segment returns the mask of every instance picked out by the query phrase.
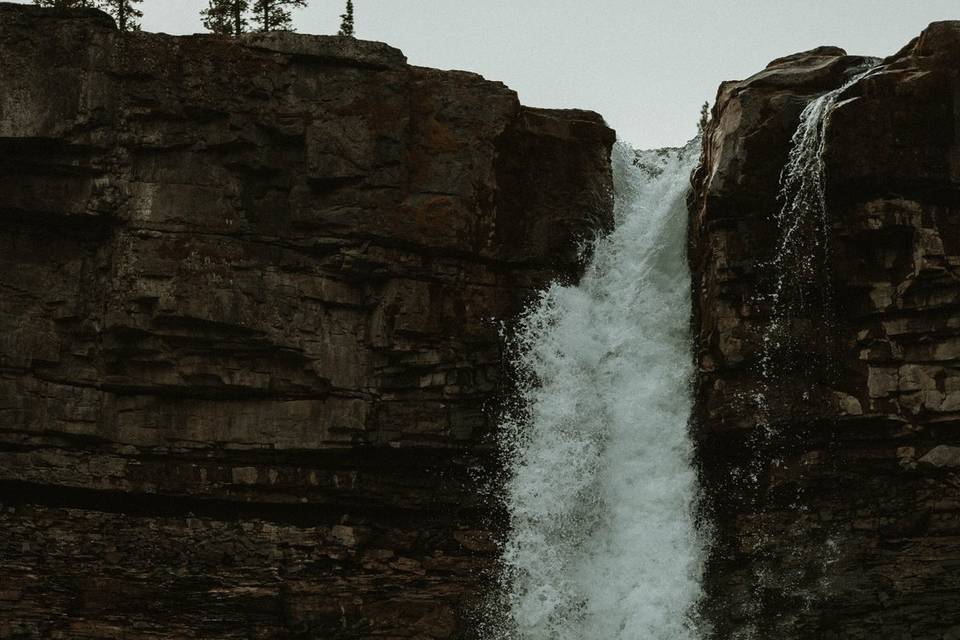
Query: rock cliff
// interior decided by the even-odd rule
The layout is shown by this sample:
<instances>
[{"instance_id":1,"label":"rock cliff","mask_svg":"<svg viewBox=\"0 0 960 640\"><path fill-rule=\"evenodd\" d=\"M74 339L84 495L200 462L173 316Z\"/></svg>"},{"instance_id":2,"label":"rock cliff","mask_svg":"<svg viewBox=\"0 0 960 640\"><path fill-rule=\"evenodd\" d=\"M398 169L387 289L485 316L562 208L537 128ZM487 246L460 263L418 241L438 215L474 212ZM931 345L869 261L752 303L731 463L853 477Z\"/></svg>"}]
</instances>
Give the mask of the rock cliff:
<instances>
[{"instance_id":1,"label":"rock cliff","mask_svg":"<svg viewBox=\"0 0 960 640\"><path fill-rule=\"evenodd\" d=\"M57 11L0 3L0 638L446 638L462 636L495 556L484 489L497 467L489 432L502 375L498 323L513 318L532 291L558 276L573 277L579 269L578 242L611 222L610 131L596 113L525 109L510 89L472 74L411 67L400 52L380 43L283 33L228 39L118 33L105 15L93 10Z\"/></svg>"},{"instance_id":2,"label":"rock cliff","mask_svg":"<svg viewBox=\"0 0 960 640\"><path fill-rule=\"evenodd\" d=\"M695 418L707 515L714 519L716 542L708 571L706 613L718 638L902 638L940 640L960 636L960 351L960 22L935 23L900 52L880 62L852 56L837 48L822 48L778 60L750 79L721 85L691 199L690 257L694 278L694 329L699 369ZM800 221L808 245L796 245L814 257L776 286L770 281L782 232L776 221L780 178L802 110L811 100L855 77L856 70L879 63L875 69L840 93L825 132L823 174L826 222ZM793 313L774 328L775 306L788 304Z\"/></svg>"}]
</instances>

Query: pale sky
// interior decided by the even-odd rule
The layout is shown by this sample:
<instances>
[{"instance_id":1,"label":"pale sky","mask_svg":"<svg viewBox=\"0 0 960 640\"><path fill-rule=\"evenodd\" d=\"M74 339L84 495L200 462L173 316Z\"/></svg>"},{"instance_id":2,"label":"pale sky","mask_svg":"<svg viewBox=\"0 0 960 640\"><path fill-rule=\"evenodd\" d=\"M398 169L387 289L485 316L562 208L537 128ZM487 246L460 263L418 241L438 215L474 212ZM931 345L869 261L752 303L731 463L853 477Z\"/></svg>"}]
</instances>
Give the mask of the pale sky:
<instances>
[{"instance_id":1,"label":"pale sky","mask_svg":"<svg viewBox=\"0 0 960 640\"><path fill-rule=\"evenodd\" d=\"M402 50L412 64L477 72L489 79L502 81L518 92L523 103L531 106L592 109L601 113L622 138L639 148L680 145L693 135L701 103L714 98L720 81L744 78L763 68L771 59L821 45L839 45L851 53L880 56L892 55L933 20L960 19L960 0L515 0L354 0L357 37L385 42ZM207 0L143 0L144 30L179 34L203 31L198 14ZM309 8L294 12L297 30L304 33L336 33L345 0L309 0Z\"/></svg>"}]
</instances>

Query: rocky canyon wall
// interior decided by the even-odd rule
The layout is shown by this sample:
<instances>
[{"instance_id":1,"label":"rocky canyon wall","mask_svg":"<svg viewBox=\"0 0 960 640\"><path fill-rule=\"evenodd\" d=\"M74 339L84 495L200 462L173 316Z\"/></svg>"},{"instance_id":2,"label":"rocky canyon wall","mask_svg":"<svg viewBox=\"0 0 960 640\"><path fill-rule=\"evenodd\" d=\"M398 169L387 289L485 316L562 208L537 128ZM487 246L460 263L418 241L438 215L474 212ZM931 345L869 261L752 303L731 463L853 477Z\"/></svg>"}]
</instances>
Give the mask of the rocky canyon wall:
<instances>
[{"instance_id":1,"label":"rocky canyon wall","mask_svg":"<svg viewBox=\"0 0 960 640\"><path fill-rule=\"evenodd\" d=\"M577 244L611 222L610 131L596 113L525 109L510 89L472 74L411 67L400 52L380 43L283 33L230 39L118 33L105 15L93 10L57 11L0 3L0 638L447 638L464 636L495 558L484 491L497 467L489 432L502 379L498 322L511 320L537 287L578 272Z\"/></svg>"},{"instance_id":2,"label":"rocky canyon wall","mask_svg":"<svg viewBox=\"0 0 960 640\"><path fill-rule=\"evenodd\" d=\"M715 545L708 572L706 612L717 638L845 639L900 638L943 640L960 637L960 78L960 22L935 23L896 55L874 62L834 48L822 48L774 61L764 71L744 81L722 84L706 135L702 165L695 176L691 210L690 259L694 274L694 327L698 373L695 418L707 515L715 521ZM776 267L783 230L776 223L780 178L802 110L814 98L845 83L862 67L881 64L839 95L826 129L823 167L826 221L799 220L800 248L812 259ZM777 305L792 311L773 328ZM798 219L787 215L785 228Z\"/></svg>"}]
</instances>

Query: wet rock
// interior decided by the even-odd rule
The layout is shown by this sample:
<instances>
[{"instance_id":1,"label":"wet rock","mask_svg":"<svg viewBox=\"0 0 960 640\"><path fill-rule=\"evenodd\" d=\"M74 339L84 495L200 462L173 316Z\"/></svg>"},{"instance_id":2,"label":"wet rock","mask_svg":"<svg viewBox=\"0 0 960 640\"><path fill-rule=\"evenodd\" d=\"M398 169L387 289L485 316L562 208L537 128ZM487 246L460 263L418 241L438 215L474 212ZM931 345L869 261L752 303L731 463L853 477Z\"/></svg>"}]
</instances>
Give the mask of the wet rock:
<instances>
[{"instance_id":1,"label":"wet rock","mask_svg":"<svg viewBox=\"0 0 960 640\"><path fill-rule=\"evenodd\" d=\"M817 271L830 296L813 297L782 325L774 345L766 344L772 312L770 266L778 236L779 180L802 109L814 98L845 83L867 60L827 47L779 59L754 77L721 85L691 199L690 256L694 279L694 320L699 368L694 422L709 514L716 524L716 541L708 569L706 610L719 638L772 637L797 639L895 637L941 639L960 623L960 579L952 569L960 560L960 498L955 470L960 419L960 225L960 111L960 22L933 23L921 36L839 95L825 135L826 261ZM765 351L770 358L765 376L760 361Z\"/></svg>"}]
</instances>

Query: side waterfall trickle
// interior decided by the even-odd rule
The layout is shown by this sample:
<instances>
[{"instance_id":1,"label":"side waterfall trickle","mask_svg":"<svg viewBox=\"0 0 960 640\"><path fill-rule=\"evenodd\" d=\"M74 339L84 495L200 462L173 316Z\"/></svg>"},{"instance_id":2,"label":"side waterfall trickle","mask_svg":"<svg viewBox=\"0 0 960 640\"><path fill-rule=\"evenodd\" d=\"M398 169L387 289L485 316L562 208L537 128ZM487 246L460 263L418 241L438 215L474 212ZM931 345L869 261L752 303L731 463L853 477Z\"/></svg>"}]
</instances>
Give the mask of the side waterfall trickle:
<instances>
[{"instance_id":1,"label":"side waterfall trickle","mask_svg":"<svg viewBox=\"0 0 960 640\"><path fill-rule=\"evenodd\" d=\"M690 277L686 256L688 178L700 157L697 141L679 149L645 152L639 156L619 143L613 157L616 198L616 229L597 241L584 277L578 286L552 285L522 320L516 336L520 374L525 380L519 410L503 425L504 445L510 456L506 501L512 528L504 550L505 586L509 619L505 636L527 640L688 640L699 636L693 613L700 596L706 537L694 525L698 492L688 425L691 409Z\"/></svg>"},{"instance_id":2,"label":"side waterfall trickle","mask_svg":"<svg viewBox=\"0 0 960 640\"><path fill-rule=\"evenodd\" d=\"M859 69L843 85L812 100L802 112L780 180L781 209L773 214L778 233L772 259L757 266L761 289L755 305L769 310L769 318L762 332L758 364L758 381L752 400L756 410L756 428L751 433L749 445L751 456L748 475L738 479L755 489L754 497L760 510L769 496L759 484L771 468L779 465L773 443L782 436L782 424L774 414L778 406L792 406L783 399L791 393L805 401L813 398L834 365L834 306L830 266L830 222L826 202L825 148L831 113L844 91L869 73L879 60ZM755 619L745 625L744 639L750 640L764 636L762 624L755 621L764 619L763 604L775 592L786 598L800 598L811 609L830 592L831 566L837 559L837 538L831 534L822 550L822 563L817 576L785 570L771 571L761 563L755 565L750 598L741 605ZM767 537L753 541L757 548L780 543ZM802 509L802 494L798 490L790 508Z\"/></svg>"},{"instance_id":3,"label":"side waterfall trickle","mask_svg":"<svg viewBox=\"0 0 960 640\"><path fill-rule=\"evenodd\" d=\"M811 101L801 113L799 125L791 140L791 150L781 176L781 208L774 216L780 234L772 259L761 268L761 275L773 283L765 296L769 304L771 317L763 336L760 364L761 379L766 383L777 377L776 356L785 354L796 362L816 363L810 357L810 344L791 344L791 337L798 333L792 330L791 323L799 320L819 325L823 335L830 335L829 325L832 312L832 286L829 265L830 258L829 225L825 196L824 152L830 115L840 95L849 87L868 74L878 61L872 61L841 86ZM765 397L760 397L761 419L765 428L769 427Z\"/></svg>"}]
</instances>

